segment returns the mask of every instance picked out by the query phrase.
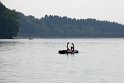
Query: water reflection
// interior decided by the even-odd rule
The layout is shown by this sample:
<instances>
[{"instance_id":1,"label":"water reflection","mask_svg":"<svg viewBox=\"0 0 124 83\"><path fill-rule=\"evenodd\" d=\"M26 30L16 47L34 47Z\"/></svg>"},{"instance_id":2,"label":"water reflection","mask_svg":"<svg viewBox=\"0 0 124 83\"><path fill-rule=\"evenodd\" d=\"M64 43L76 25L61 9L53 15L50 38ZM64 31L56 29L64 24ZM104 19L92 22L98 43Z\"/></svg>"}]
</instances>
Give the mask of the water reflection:
<instances>
[{"instance_id":1,"label":"water reflection","mask_svg":"<svg viewBox=\"0 0 124 83\"><path fill-rule=\"evenodd\" d=\"M18 42L10 42L0 41L0 51L7 51L12 49L12 47L15 47L13 46L18 45Z\"/></svg>"}]
</instances>

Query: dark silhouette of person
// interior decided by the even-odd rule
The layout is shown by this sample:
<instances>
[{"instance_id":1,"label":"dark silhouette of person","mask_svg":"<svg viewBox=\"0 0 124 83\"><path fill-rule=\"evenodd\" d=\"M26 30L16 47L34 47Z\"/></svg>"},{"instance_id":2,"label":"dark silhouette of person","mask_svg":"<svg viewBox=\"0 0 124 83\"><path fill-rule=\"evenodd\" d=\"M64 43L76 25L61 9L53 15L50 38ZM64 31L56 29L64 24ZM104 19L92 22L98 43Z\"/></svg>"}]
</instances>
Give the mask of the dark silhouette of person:
<instances>
[{"instance_id":1,"label":"dark silhouette of person","mask_svg":"<svg viewBox=\"0 0 124 83\"><path fill-rule=\"evenodd\" d=\"M69 46L68 48L69 43L68 41L67 46L67 51L70 51Z\"/></svg>"},{"instance_id":2,"label":"dark silhouette of person","mask_svg":"<svg viewBox=\"0 0 124 83\"><path fill-rule=\"evenodd\" d=\"M71 51L74 52L74 44L72 42Z\"/></svg>"}]
</instances>

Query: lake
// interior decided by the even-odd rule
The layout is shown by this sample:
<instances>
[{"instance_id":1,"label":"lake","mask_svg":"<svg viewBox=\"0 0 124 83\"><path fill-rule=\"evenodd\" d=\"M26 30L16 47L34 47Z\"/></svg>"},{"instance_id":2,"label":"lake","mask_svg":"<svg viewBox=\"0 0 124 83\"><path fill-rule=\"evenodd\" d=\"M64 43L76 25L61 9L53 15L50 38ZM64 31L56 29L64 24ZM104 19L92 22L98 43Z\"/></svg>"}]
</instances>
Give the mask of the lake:
<instances>
[{"instance_id":1,"label":"lake","mask_svg":"<svg viewBox=\"0 0 124 83\"><path fill-rule=\"evenodd\" d=\"M113 38L115 39L110 38L104 39L104 38L99 39L95 38L97 39L35 39L31 40L25 39L1 39L0 42L0 83L124 83L124 39L118 38ZM77 54L58 54L58 51L61 50L66 49L66 43L68 42L74 42L75 46L75 49L79 51L79 53Z\"/></svg>"}]
</instances>

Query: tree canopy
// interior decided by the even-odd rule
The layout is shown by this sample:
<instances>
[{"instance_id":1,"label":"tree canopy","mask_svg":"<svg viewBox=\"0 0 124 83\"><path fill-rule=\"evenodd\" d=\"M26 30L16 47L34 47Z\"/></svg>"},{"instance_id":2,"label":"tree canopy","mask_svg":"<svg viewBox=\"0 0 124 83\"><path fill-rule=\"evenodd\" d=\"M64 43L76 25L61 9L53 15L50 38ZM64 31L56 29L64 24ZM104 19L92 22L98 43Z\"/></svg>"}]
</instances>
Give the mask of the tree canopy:
<instances>
[{"instance_id":1,"label":"tree canopy","mask_svg":"<svg viewBox=\"0 0 124 83\"><path fill-rule=\"evenodd\" d=\"M79 19L71 18L65 17L67 16L62 17L55 15L45 15L43 18L39 19L36 18L30 15L31 16L25 16L24 14L20 13L19 14L19 15L21 19L20 21L22 26L21 25L20 30L18 36L25 37L30 37L28 36L37 37L124 37L124 25L113 22L106 21L102 21L94 19Z\"/></svg>"},{"instance_id":2,"label":"tree canopy","mask_svg":"<svg viewBox=\"0 0 124 83\"><path fill-rule=\"evenodd\" d=\"M63 17L55 15L46 15L42 18L39 19L34 17L35 16L28 15L30 16L26 16L22 13L14 11L16 10L11 10L7 8L0 2L0 39L3 38L13 38L17 36L20 37L42 37L40 38L46 37L50 37L48 38L55 37L63 37L61 38L70 37L74 37L78 38L87 37L124 37L124 25L114 22L106 21L102 21L94 19L88 18L90 19L81 19L69 18L65 16Z\"/></svg>"},{"instance_id":3,"label":"tree canopy","mask_svg":"<svg viewBox=\"0 0 124 83\"><path fill-rule=\"evenodd\" d=\"M17 34L19 30L19 19L18 21L19 18L17 12L15 10L11 10L7 8L0 2L0 39L3 38L1 39L5 39L9 38L10 39L16 36L17 36Z\"/></svg>"}]
</instances>

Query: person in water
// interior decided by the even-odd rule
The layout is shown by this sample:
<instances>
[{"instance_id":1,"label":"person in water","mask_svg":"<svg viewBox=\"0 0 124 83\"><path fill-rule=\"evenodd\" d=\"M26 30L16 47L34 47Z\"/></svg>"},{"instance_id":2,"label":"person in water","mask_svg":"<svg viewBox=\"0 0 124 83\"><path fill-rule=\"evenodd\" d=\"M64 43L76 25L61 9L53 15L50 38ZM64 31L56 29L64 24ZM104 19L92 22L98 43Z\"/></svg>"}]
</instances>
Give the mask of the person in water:
<instances>
[{"instance_id":1,"label":"person in water","mask_svg":"<svg viewBox=\"0 0 124 83\"><path fill-rule=\"evenodd\" d=\"M74 52L74 44L72 42L71 51Z\"/></svg>"},{"instance_id":2,"label":"person in water","mask_svg":"<svg viewBox=\"0 0 124 83\"><path fill-rule=\"evenodd\" d=\"M67 51L70 51L69 46L68 48L69 43L68 41L67 46Z\"/></svg>"},{"instance_id":3,"label":"person in water","mask_svg":"<svg viewBox=\"0 0 124 83\"><path fill-rule=\"evenodd\" d=\"M67 44L67 50L68 52L71 51L73 52L74 50L74 44L73 42L70 50L68 46L69 45L69 41Z\"/></svg>"}]
</instances>

